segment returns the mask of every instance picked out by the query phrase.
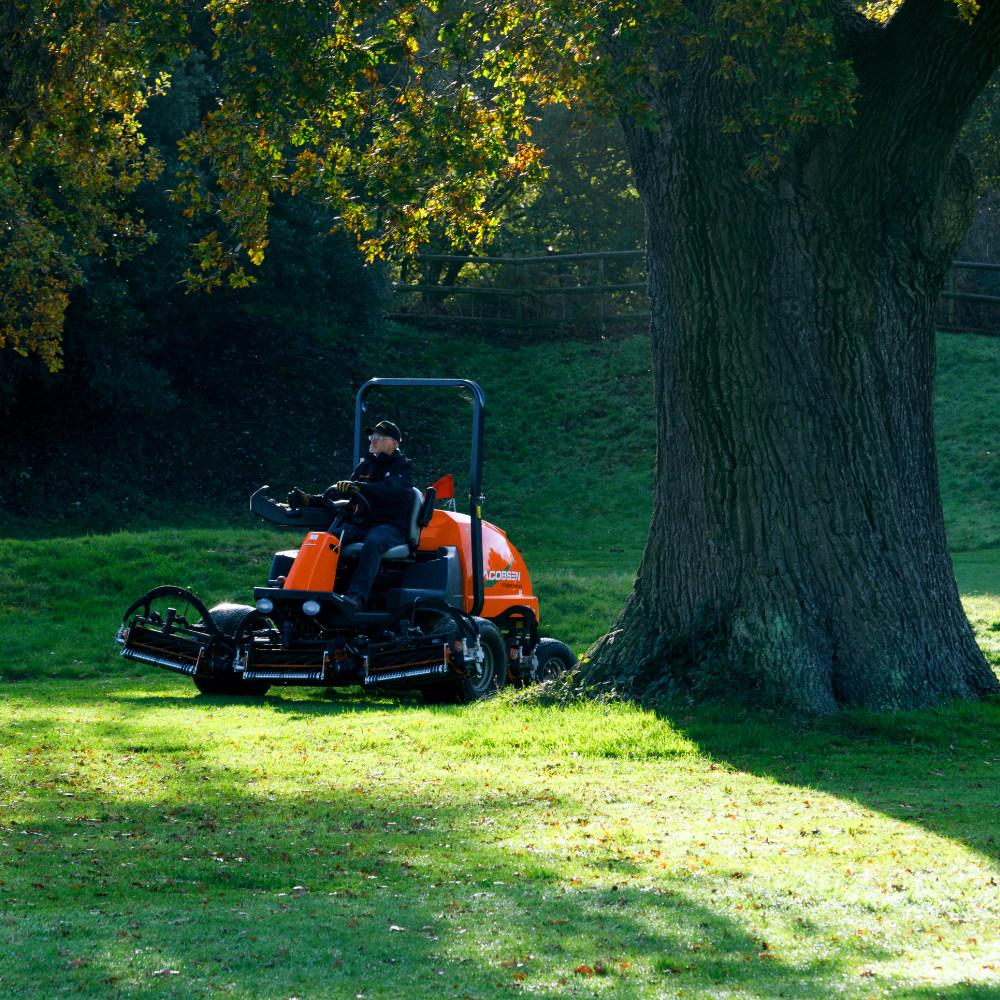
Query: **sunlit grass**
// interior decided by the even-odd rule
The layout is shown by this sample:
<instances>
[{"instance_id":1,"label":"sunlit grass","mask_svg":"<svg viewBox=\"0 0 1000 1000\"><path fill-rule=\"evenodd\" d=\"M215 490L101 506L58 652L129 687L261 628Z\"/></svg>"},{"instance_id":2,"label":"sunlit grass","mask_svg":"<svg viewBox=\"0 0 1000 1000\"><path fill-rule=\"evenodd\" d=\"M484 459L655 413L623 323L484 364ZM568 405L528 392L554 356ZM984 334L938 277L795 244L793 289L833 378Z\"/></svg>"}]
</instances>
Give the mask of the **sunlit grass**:
<instances>
[{"instance_id":1,"label":"sunlit grass","mask_svg":"<svg viewBox=\"0 0 1000 1000\"><path fill-rule=\"evenodd\" d=\"M1000 767L1000 708L981 705L894 718L849 715L803 727L765 718L698 712L665 716L624 704L548 707L510 697L466 708L432 709L407 701L287 691L259 702L199 698L181 678L143 673L102 681L13 684L0 711L3 841L0 983L6 995L492 997L521 989L544 996L903 996L976 995L999 986L995 768Z\"/></svg>"}]
</instances>

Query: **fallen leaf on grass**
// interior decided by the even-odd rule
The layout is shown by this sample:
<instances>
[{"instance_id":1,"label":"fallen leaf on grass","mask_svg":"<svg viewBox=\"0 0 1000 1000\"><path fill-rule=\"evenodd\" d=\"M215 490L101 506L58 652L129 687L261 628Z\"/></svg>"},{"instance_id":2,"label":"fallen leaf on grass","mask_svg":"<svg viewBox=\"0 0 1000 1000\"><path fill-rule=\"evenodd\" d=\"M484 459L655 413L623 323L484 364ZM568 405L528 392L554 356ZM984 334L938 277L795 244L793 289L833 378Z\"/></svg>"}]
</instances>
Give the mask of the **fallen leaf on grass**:
<instances>
[{"instance_id":1,"label":"fallen leaf on grass","mask_svg":"<svg viewBox=\"0 0 1000 1000\"><path fill-rule=\"evenodd\" d=\"M585 964L580 964L574 969L574 973L579 975L588 976L594 975L594 969Z\"/></svg>"}]
</instances>

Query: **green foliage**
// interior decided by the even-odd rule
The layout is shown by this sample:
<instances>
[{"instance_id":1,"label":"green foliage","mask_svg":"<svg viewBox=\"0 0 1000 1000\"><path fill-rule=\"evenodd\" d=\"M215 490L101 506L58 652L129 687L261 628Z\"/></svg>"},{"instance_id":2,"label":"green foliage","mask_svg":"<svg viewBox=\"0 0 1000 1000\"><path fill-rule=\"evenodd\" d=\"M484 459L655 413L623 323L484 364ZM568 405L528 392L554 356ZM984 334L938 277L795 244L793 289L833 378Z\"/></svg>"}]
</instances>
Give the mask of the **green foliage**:
<instances>
[{"instance_id":1,"label":"green foliage","mask_svg":"<svg viewBox=\"0 0 1000 1000\"><path fill-rule=\"evenodd\" d=\"M552 104L541 111L532 137L544 151L545 179L541 184L521 184L501 211L501 226L490 250L494 253L537 253L544 248L557 252L640 249L644 243L644 217L638 194L634 186L620 124L613 117Z\"/></svg>"},{"instance_id":2,"label":"green foliage","mask_svg":"<svg viewBox=\"0 0 1000 1000\"><path fill-rule=\"evenodd\" d=\"M10 352L0 355L0 411L9 419L0 447L11 463L3 506L28 509L60 497L59 508L93 497L87 508L103 517L126 496L133 513L157 504L163 481L187 482L191 495L206 489L194 478L207 461L224 465L232 443L222 444L216 427L231 419L248 429L260 418L275 423L288 417L283 398L300 373L319 363L344 367L344 344L362 339L381 303L382 277L378 267L365 267L350 239L334 232L328 210L305 199L279 198L271 214L270 252L255 287L238 294L224 288L211 296L186 294L182 282L198 227L168 194L178 175L176 140L197 125L216 88L211 62L198 50L174 66L172 89L151 101L142 117L145 134L166 153L160 178L144 183L130 195L129 206L158 236L142 256L119 262L91 256L82 266L85 284L73 294L64 331L65 370L55 374ZM136 462L146 470L109 500L94 496ZM310 438L297 434L292 451L301 456Z\"/></svg>"},{"instance_id":3,"label":"green foliage","mask_svg":"<svg viewBox=\"0 0 1000 1000\"><path fill-rule=\"evenodd\" d=\"M850 122L855 98L855 77L827 3L765 4L736 0L707 6L675 0L553 0L531 4L505 0L468 7L449 0L371 5L365 0L250 4L219 0L204 3L71 0L52 9L33 0L15 0L4 8L0 72L11 98L0 117L0 211L5 269L0 281L0 347L37 355L50 370L60 366L60 332L72 288L84 280L88 257L122 260L154 239L145 219L126 198L157 172L169 148L149 145L139 123L150 98L166 88L187 45L211 52L215 93L197 108L179 147L186 166L170 189L192 223L186 282L195 289L251 286L274 237L271 228L279 202L295 194L319 199L332 222L355 235L368 259L408 253L432 241L470 249L490 242L510 203L542 179L540 138L531 138L540 108L573 101L653 128L652 95L685 79L707 82L726 93L724 118L695 126L714 136L714 155L740 164L758 179L773 169L801 137ZM899 5L872 4L868 16L890 22ZM960 14L974 23L975 3L956 0Z\"/></svg>"},{"instance_id":4,"label":"green foliage","mask_svg":"<svg viewBox=\"0 0 1000 1000\"><path fill-rule=\"evenodd\" d=\"M990 83L980 96L973 112L963 132L962 149L969 157L976 172L980 191L1000 192L1000 75L997 75Z\"/></svg>"},{"instance_id":5,"label":"green foliage","mask_svg":"<svg viewBox=\"0 0 1000 1000\"><path fill-rule=\"evenodd\" d=\"M143 221L122 200L159 171L160 159L146 144L138 120L149 99L168 84L167 67L180 52L184 21L181 0L155 4L122 0L112 6L95 0L69 0L54 6L34 0L14 0L1 11L0 78L8 84L12 99L0 117L0 344L21 355L36 354L51 371L61 367L60 335L71 288L83 279L82 260L89 255L127 256L149 240Z\"/></svg>"}]
</instances>

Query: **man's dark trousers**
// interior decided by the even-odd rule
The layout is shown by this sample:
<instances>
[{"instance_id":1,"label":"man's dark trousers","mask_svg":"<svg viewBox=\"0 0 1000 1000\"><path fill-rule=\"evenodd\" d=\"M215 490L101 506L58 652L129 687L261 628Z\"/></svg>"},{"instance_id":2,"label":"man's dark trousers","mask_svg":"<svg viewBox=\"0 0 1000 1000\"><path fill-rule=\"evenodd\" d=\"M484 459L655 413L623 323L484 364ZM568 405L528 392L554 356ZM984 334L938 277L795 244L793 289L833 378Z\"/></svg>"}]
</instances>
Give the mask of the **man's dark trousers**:
<instances>
[{"instance_id":1,"label":"man's dark trousers","mask_svg":"<svg viewBox=\"0 0 1000 1000\"><path fill-rule=\"evenodd\" d=\"M391 548L408 543L401 529L393 525L386 524L374 525L370 529L350 524L344 526L340 534L341 547L361 541L363 545L347 594L356 598L363 605L367 603L382 556Z\"/></svg>"}]
</instances>

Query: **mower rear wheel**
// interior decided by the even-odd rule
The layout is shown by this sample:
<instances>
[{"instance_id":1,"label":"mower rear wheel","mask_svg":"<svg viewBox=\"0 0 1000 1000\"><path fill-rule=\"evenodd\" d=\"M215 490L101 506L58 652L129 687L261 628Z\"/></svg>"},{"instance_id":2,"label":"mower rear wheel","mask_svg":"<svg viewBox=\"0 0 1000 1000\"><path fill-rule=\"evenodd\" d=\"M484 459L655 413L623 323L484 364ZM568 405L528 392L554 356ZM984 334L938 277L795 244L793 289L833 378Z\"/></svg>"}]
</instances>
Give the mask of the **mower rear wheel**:
<instances>
[{"instance_id":1,"label":"mower rear wheel","mask_svg":"<svg viewBox=\"0 0 1000 1000\"><path fill-rule=\"evenodd\" d=\"M483 653L482 661L474 666L466 677L460 681L460 701L469 702L485 699L495 694L505 686L507 675L507 654L505 642L497 627L487 619L475 618L480 634L480 646Z\"/></svg>"},{"instance_id":2,"label":"mower rear wheel","mask_svg":"<svg viewBox=\"0 0 1000 1000\"><path fill-rule=\"evenodd\" d=\"M568 646L560 641L550 638L541 638L535 648L534 654L537 659L537 666L533 671L533 679L538 683L543 683L554 679L569 671L576 665L577 659Z\"/></svg>"},{"instance_id":3,"label":"mower rear wheel","mask_svg":"<svg viewBox=\"0 0 1000 1000\"><path fill-rule=\"evenodd\" d=\"M487 619L475 618L479 631L479 639L482 658L480 662L468 664L467 676L454 680L428 685L422 689L423 700L429 704L468 703L489 698L505 686L507 674L507 653L502 635L493 623Z\"/></svg>"},{"instance_id":4,"label":"mower rear wheel","mask_svg":"<svg viewBox=\"0 0 1000 1000\"><path fill-rule=\"evenodd\" d=\"M211 676L193 676L192 680L200 693L209 695L258 697L265 695L271 685L265 681L245 681L230 669L225 672ZM241 605L223 604L209 610L212 621L221 632L229 638L233 638L244 631L248 618L259 615L255 608Z\"/></svg>"}]
</instances>

